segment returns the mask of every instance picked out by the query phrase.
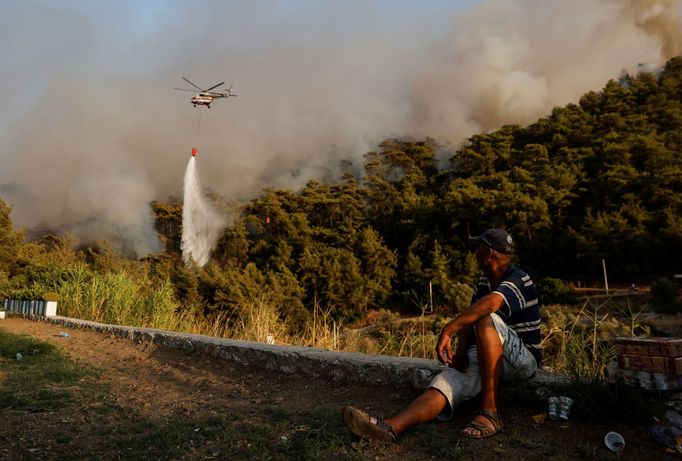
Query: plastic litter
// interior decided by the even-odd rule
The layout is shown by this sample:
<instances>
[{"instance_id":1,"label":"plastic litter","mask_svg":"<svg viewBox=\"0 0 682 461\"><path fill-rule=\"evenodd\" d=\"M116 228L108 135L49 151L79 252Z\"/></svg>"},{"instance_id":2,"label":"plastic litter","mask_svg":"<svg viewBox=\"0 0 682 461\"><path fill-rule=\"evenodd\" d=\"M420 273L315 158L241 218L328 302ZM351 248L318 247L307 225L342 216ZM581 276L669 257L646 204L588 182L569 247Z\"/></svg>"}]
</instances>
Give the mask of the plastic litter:
<instances>
[{"instance_id":1,"label":"plastic litter","mask_svg":"<svg viewBox=\"0 0 682 461\"><path fill-rule=\"evenodd\" d=\"M16 360L18 361L22 361L23 359L23 355L19 352L17 352L16 355Z\"/></svg>"},{"instance_id":2,"label":"plastic litter","mask_svg":"<svg viewBox=\"0 0 682 461\"><path fill-rule=\"evenodd\" d=\"M656 424L649 427L649 434L658 442L668 447L673 448L675 447L675 438L670 430L670 428L660 424Z\"/></svg>"},{"instance_id":3,"label":"plastic litter","mask_svg":"<svg viewBox=\"0 0 682 461\"><path fill-rule=\"evenodd\" d=\"M666 391L670 389L675 383L671 382L671 380L669 376L663 373L652 373L653 378L656 389L660 391Z\"/></svg>"},{"instance_id":4,"label":"plastic litter","mask_svg":"<svg viewBox=\"0 0 682 461\"><path fill-rule=\"evenodd\" d=\"M636 372L629 370L625 369L627 370L621 370L621 375L623 382L626 386L634 388L637 387L638 383Z\"/></svg>"},{"instance_id":5,"label":"plastic litter","mask_svg":"<svg viewBox=\"0 0 682 461\"><path fill-rule=\"evenodd\" d=\"M70 336L69 333L63 331L59 333L59 336L64 337L68 337Z\"/></svg>"},{"instance_id":6,"label":"plastic litter","mask_svg":"<svg viewBox=\"0 0 682 461\"><path fill-rule=\"evenodd\" d=\"M548 416L548 414L544 412L539 414L538 414L531 417L534 422L538 425L543 424L546 420Z\"/></svg>"},{"instance_id":7,"label":"plastic litter","mask_svg":"<svg viewBox=\"0 0 682 461\"><path fill-rule=\"evenodd\" d=\"M636 373L639 386L642 390L655 390L656 388L653 375L652 373L645 371L640 371Z\"/></svg>"},{"instance_id":8,"label":"plastic litter","mask_svg":"<svg viewBox=\"0 0 682 461\"><path fill-rule=\"evenodd\" d=\"M623 437L619 433L611 431L607 433L604 439L605 446L611 450L615 452L619 452L623 450L625 446L625 441Z\"/></svg>"},{"instance_id":9,"label":"plastic litter","mask_svg":"<svg viewBox=\"0 0 682 461\"><path fill-rule=\"evenodd\" d=\"M559 401L558 397L554 396L550 396L548 400L548 415L551 420L557 420L559 415L558 411L558 407Z\"/></svg>"},{"instance_id":10,"label":"plastic litter","mask_svg":"<svg viewBox=\"0 0 682 461\"><path fill-rule=\"evenodd\" d=\"M559 400L558 404L559 408L559 419L566 421L569 419L571 407L573 403L573 399L567 396L559 396Z\"/></svg>"},{"instance_id":11,"label":"plastic litter","mask_svg":"<svg viewBox=\"0 0 682 461\"><path fill-rule=\"evenodd\" d=\"M670 396L666 402L665 401L665 406L673 408L676 411L682 411L682 393L677 393L675 394Z\"/></svg>"}]
</instances>

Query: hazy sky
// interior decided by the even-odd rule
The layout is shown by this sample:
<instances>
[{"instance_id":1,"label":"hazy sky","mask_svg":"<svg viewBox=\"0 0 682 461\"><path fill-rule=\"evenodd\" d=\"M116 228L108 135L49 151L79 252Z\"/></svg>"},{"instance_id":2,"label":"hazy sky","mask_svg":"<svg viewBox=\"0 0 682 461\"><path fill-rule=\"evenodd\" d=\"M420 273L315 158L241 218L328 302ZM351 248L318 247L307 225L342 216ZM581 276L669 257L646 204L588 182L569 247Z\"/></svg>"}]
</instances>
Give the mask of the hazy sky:
<instances>
[{"instance_id":1,"label":"hazy sky","mask_svg":"<svg viewBox=\"0 0 682 461\"><path fill-rule=\"evenodd\" d=\"M470 134L494 129L505 123L528 123L546 114L553 106L574 102L587 90L597 90L624 70L636 72L641 63L654 70L680 49L680 1L670 0L494 0L476 2L455 0L177 1L0 1L0 44L3 84L0 88L0 197L14 206L13 219L19 225L69 231L83 239L122 239L140 254L157 249L147 202L181 195L184 171L192 146L200 149L197 164L202 184L229 199L250 198L265 186L298 187L308 179L332 176L342 158L358 160L379 141L390 135L430 136L455 145ZM191 107L191 93L174 91L172 87L187 87L181 75L206 88L225 80L239 97L215 102L210 109Z\"/></svg>"}]
</instances>

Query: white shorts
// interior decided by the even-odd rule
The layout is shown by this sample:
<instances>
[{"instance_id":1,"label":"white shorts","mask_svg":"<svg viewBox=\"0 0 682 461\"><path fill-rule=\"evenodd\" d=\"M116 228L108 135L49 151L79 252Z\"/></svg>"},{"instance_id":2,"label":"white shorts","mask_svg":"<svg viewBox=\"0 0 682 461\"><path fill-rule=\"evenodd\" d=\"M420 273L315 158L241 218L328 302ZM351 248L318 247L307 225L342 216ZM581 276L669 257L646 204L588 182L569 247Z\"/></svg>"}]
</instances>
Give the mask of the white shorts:
<instances>
[{"instance_id":1,"label":"white shorts","mask_svg":"<svg viewBox=\"0 0 682 461\"><path fill-rule=\"evenodd\" d=\"M429 386L440 391L447 398L447 405L438 417L441 420L448 420L452 417L454 408L462 402L470 399L479 394L482 388L476 346L472 345L468 351L469 364L465 374L449 366L433 379ZM503 346L503 354L501 376L501 380L508 381L527 379L533 376L537 369L537 363L533 355L525 346L514 330L510 328L496 313L491 315Z\"/></svg>"}]
</instances>

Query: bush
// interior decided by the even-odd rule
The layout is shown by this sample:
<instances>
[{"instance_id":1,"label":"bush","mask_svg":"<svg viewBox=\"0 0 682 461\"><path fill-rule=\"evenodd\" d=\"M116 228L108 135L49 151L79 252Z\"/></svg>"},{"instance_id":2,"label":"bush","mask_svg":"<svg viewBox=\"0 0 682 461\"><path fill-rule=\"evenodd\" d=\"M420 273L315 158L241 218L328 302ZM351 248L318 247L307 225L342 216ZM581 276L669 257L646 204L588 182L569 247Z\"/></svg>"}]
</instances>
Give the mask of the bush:
<instances>
[{"instance_id":1,"label":"bush","mask_svg":"<svg viewBox=\"0 0 682 461\"><path fill-rule=\"evenodd\" d=\"M540 302L545 305L550 304L572 304L576 301L574 296L572 295L571 290L562 280L550 277L547 277L538 281L537 286Z\"/></svg>"},{"instance_id":2,"label":"bush","mask_svg":"<svg viewBox=\"0 0 682 461\"><path fill-rule=\"evenodd\" d=\"M455 282L445 290L444 296L448 304L453 310L456 313L462 312L465 309L470 306L473 293L473 288L466 284Z\"/></svg>"},{"instance_id":3,"label":"bush","mask_svg":"<svg viewBox=\"0 0 682 461\"><path fill-rule=\"evenodd\" d=\"M652 298L652 303L657 313L676 313L680 307L676 285L673 281L667 278L660 278L652 283L650 290Z\"/></svg>"},{"instance_id":4,"label":"bush","mask_svg":"<svg viewBox=\"0 0 682 461\"><path fill-rule=\"evenodd\" d=\"M43 294L42 298L44 301L51 302L55 302L59 301L59 295L56 293L52 292L48 292Z\"/></svg>"}]
</instances>

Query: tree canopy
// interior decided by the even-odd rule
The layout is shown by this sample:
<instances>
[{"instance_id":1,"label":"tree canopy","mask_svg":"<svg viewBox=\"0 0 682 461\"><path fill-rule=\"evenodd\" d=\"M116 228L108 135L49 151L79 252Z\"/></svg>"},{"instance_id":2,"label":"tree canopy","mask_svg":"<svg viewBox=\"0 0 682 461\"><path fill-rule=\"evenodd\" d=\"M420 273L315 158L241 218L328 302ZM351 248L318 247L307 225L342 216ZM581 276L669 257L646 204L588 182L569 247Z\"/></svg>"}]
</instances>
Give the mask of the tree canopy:
<instances>
[{"instance_id":1,"label":"tree canopy","mask_svg":"<svg viewBox=\"0 0 682 461\"><path fill-rule=\"evenodd\" d=\"M338 317L355 318L371 307L423 305L432 286L435 303L460 309L467 304L470 293L466 288L476 274L475 260L469 252L468 236L492 227L503 227L515 237L520 264L537 278L550 277L571 280L599 279L602 258L608 262L610 278L629 283L681 271L682 239L682 58L674 58L657 74L624 75L607 83L601 91L588 92L576 103L553 109L549 115L528 126L506 125L493 132L473 135L458 148L449 151L432 139L391 138L364 155L362 166L342 161L343 179L333 183L309 182L299 191L269 189L241 206L236 222L224 232L209 264L199 271L182 266L180 254L182 204L174 200L152 203L157 231L166 247L166 256L145 259L149 274L172 281L179 301L201 306L208 316L238 307L243 301L265 294L276 304L294 329L304 323L315 305L323 306ZM44 271L49 258L64 252L64 239L26 244L23 233L12 230L9 207L0 201L0 287L8 285L13 276L31 278L27 258L40 260ZM83 252L69 262L89 260ZM106 251L95 259L102 265ZM350 171L363 170L356 178ZM446 169L437 167L449 159Z\"/></svg>"}]
</instances>

